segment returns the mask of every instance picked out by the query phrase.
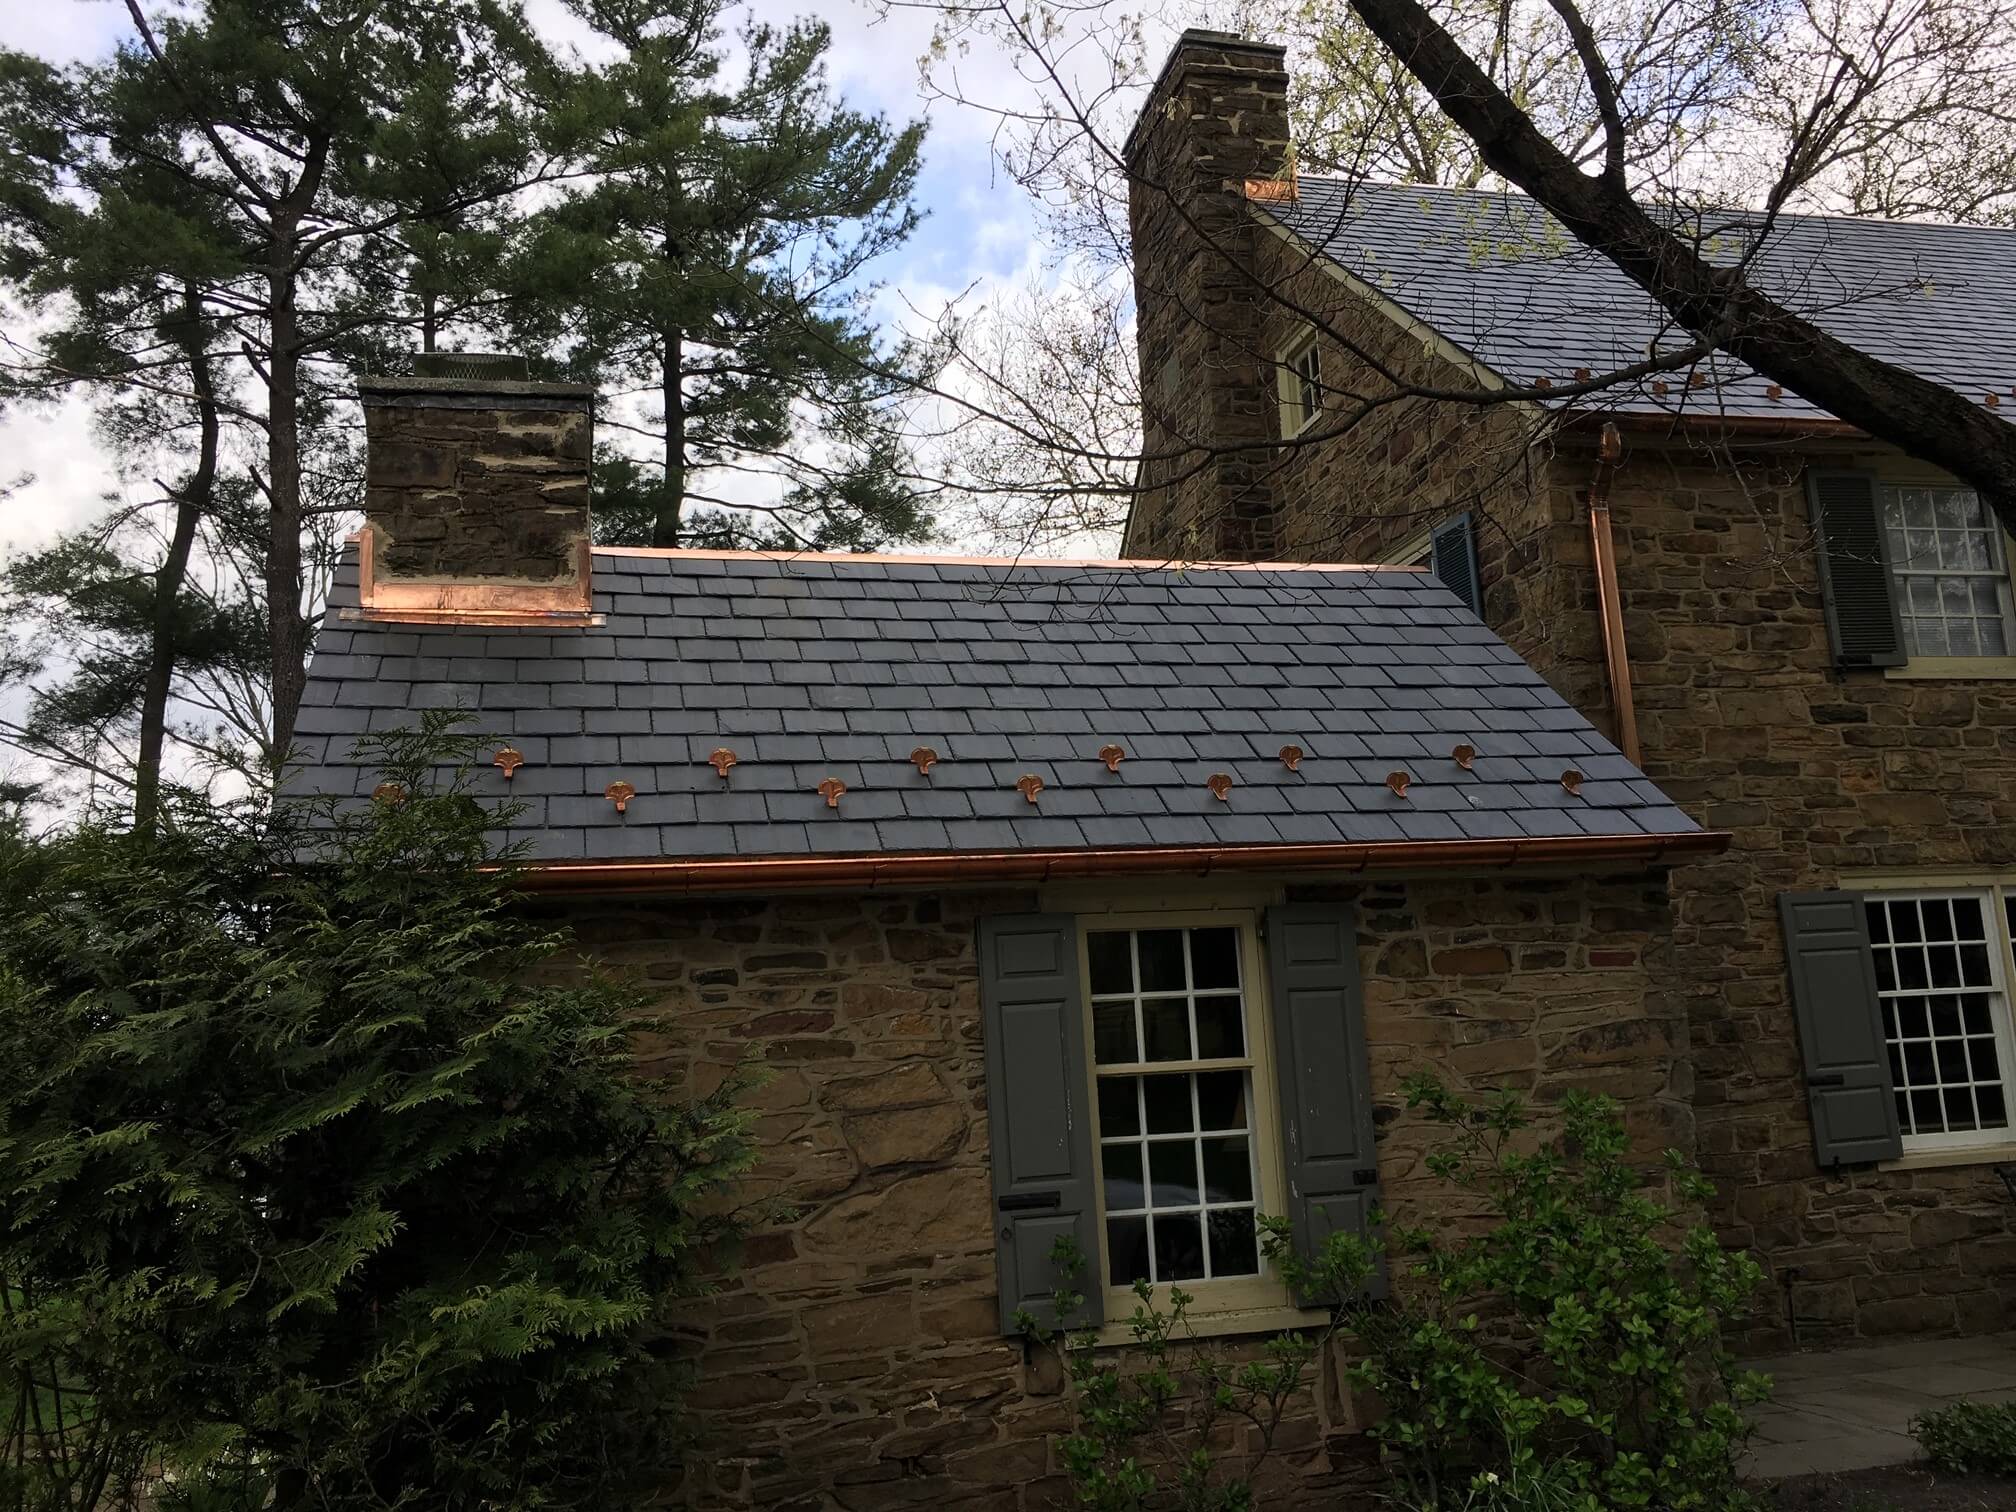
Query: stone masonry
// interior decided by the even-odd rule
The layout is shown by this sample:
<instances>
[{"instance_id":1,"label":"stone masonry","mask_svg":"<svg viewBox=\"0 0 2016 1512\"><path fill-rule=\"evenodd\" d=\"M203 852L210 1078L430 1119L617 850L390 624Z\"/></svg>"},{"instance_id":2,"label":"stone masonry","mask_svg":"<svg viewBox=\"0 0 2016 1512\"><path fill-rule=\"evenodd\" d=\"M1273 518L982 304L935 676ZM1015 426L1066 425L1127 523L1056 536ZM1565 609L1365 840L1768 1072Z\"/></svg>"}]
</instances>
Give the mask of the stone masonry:
<instances>
[{"instance_id":1,"label":"stone masonry","mask_svg":"<svg viewBox=\"0 0 2016 1512\"><path fill-rule=\"evenodd\" d=\"M1035 908L1030 894L962 892L919 896L810 897L740 902L616 902L569 905L578 938L605 965L639 977L658 991L661 1026L646 1048L645 1069L684 1089L710 1090L737 1065L754 1059L771 1077L752 1097L763 1160L750 1194L789 1199L798 1216L750 1239L739 1267L687 1315L703 1378L691 1399L702 1437L675 1502L686 1507L1023 1509L1072 1505L1053 1447L1071 1421L1055 1370L999 1334L973 925L982 914ZM1467 1089L1518 1088L1543 1107L1571 1086L1604 1090L1624 1100L1646 1148L1694 1146L1683 1012L1662 985L1673 972L1665 884L1659 877L1496 876L1374 884L1342 890L1358 901L1380 1169L1387 1203L1406 1220L1430 1215L1449 1195L1424 1169L1428 1133L1403 1115L1396 1085L1409 1072L1431 1066ZM1327 1363L1267 1467L1273 1506L1327 1506L1363 1477L1368 1447Z\"/></svg>"},{"instance_id":2,"label":"stone masonry","mask_svg":"<svg viewBox=\"0 0 2016 1512\"><path fill-rule=\"evenodd\" d=\"M577 545L588 538L593 389L569 384L447 378L367 378L358 380L367 428L366 513L377 533L376 570L382 577L406 580L548 582L577 575Z\"/></svg>"},{"instance_id":3,"label":"stone masonry","mask_svg":"<svg viewBox=\"0 0 2016 1512\"><path fill-rule=\"evenodd\" d=\"M1822 1172L1816 1164L1776 903L1781 891L1853 885L1858 871L2016 866L2016 682L1916 681L1832 668L1801 475L1810 461L1881 469L1902 463L1895 451L1809 434L1685 437L1627 430L1625 458L1610 492L1645 771L1705 825L1734 832L1729 853L1676 873L1676 967L1684 973L1699 1149L1720 1190L1717 1224L1729 1242L1751 1247L1771 1276L1748 1336L1756 1347L2016 1326L2016 1204L1992 1166ZM1366 420L1321 444L1280 448L1259 471L1270 515L1255 523L1250 489L1220 498L1203 474L1139 496L1127 552L1156 558L1216 539L1214 511L1239 515L1238 530L1279 558L1380 561L1426 526L1465 509L1475 516L1486 621L1599 727L1611 731L1586 515L1595 466L1593 430L1547 423L1528 407L1392 398L1398 380L1451 388L1477 381L1359 288L1267 233L1253 241L1252 281L1283 296L1252 322L1260 351L1283 351L1310 311L1326 324L1322 370L1339 412L1364 396L1387 395ZM1166 280L1156 242L1136 242L1145 286ZM1276 381L1263 369L1252 402L1274 412ZM1156 349L1144 325L1143 371L1152 375Z\"/></svg>"}]
</instances>

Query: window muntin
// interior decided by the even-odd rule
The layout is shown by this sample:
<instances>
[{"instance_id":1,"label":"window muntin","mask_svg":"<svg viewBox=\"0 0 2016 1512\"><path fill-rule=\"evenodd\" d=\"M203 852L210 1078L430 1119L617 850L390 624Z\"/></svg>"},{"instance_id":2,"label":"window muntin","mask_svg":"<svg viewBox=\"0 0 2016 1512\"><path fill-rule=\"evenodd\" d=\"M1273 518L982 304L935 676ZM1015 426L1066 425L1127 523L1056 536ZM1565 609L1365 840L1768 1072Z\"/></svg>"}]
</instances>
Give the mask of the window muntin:
<instances>
[{"instance_id":1,"label":"window muntin","mask_svg":"<svg viewBox=\"0 0 2016 1512\"><path fill-rule=\"evenodd\" d=\"M1293 350L1284 358L1285 424L1287 436L1293 437L1311 425L1320 413L1323 390L1321 372L1320 343L1312 336L1305 344Z\"/></svg>"},{"instance_id":2,"label":"window muntin","mask_svg":"<svg viewBox=\"0 0 2016 1512\"><path fill-rule=\"evenodd\" d=\"M1135 1282L1207 1284L1262 1276L1255 1221L1262 1197L1262 1165L1255 1135L1271 1126L1257 1113L1260 1091L1244 930L1236 925L1090 929L1086 939L1103 1220L1105 1284L1123 1290Z\"/></svg>"},{"instance_id":3,"label":"window muntin","mask_svg":"<svg viewBox=\"0 0 2016 1512\"><path fill-rule=\"evenodd\" d=\"M1917 657L1982 657L2010 655L2012 609L2010 580L2001 529L1973 489L1954 487L1884 485L1879 495L1891 572L1907 651Z\"/></svg>"},{"instance_id":4,"label":"window muntin","mask_svg":"<svg viewBox=\"0 0 2016 1512\"><path fill-rule=\"evenodd\" d=\"M2003 1142L2010 1133L2010 1074L2016 1067L2008 994L2012 930L2016 930L2016 889L1868 894L1865 905L1897 1114L1907 1150Z\"/></svg>"}]
</instances>

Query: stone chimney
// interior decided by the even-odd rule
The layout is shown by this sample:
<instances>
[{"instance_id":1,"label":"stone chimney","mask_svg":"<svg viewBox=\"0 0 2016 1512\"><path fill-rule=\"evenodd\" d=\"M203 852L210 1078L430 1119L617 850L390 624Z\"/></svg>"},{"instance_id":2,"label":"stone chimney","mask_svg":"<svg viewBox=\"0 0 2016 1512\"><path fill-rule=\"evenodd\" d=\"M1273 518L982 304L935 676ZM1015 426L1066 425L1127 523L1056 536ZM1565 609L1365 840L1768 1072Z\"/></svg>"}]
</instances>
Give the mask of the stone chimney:
<instances>
[{"instance_id":1,"label":"stone chimney","mask_svg":"<svg viewBox=\"0 0 2016 1512\"><path fill-rule=\"evenodd\" d=\"M360 542L360 603L366 618L591 623L589 474L593 437L593 388L527 380L525 359L481 354L431 354L420 359L416 377L361 377L358 383L366 424L366 524Z\"/></svg>"},{"instance_id":2,"label":"stone chimney","mask_svg":"<svg viewBox=\"0 0 2016 1512\"><path fill-rule=\"evenodd\" d=\"M1285 49L1225 33L1191 29L1178 38L1125 145L1146 443L1150 454L1193 448L1186 457L1146 464L1124 548L1132 555L1261 560L1274 554L1274 497L1268 478L1279 430L1275 354L1263 348L1262 333L1270 302L1262 286L1273 238L1257 224L1247 197L1291 193ZM1243 444L1238 452L1218 454L1203 449Z\"/></svg>"}]
</instances>

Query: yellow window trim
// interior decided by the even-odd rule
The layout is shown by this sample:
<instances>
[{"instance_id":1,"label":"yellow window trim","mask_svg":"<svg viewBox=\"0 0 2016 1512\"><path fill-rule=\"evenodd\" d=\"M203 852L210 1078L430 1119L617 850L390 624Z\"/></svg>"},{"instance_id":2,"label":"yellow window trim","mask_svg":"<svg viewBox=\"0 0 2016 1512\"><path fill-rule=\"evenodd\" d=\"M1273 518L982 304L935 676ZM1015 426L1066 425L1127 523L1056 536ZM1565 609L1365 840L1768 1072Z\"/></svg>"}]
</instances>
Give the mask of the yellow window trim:
<instances>
[{"instance_id":1,"label":"yellow window trim","mask_svg":"<svg viewBox=\"0 0 2016 1512\"><path fill-rule=\"evenodd\" d=\"M1252 907L1096 914L1081 918L1078 936L1080 984L1087 1005L1083 1023L1094 1158L1096 1252L1087 1259L1097 1274L1083 1278L1088 1293L1096 1283L1103 1293L1107 1322L1100 1331L1100 1343L1127 1343L1133 1338L1125 1322L1139 1304L1131 1287L1107 1286L1105 1194L1096 1090L1098 1077L1089 976L1089 936L1093 928L1103 931L1236 927L1239 931L1245 1024L1253 1087L1249 1137L1257 1165L1256 1213L1276 1216L1287 1209L1269 989L1259 937L1262 912ZM1152 1288L1156 1307L1167 1312L1171 1285L1178 1285L1195 1299L1187 1313L1202 1335L1207 1317L1248 1317L1250 1323L1219 1330L1225 1333L1274 1329L1285 1325L1276 1321L1250 1322L1253 1318L1299 1313L1284 1282L1267 1270L1264 1256L1259 1277L1160 1284ZM1172 1062L1173 1069L1192 1063ZM1139 896L1129 900L1138 910Z\"/></svg>"}]
</instances>

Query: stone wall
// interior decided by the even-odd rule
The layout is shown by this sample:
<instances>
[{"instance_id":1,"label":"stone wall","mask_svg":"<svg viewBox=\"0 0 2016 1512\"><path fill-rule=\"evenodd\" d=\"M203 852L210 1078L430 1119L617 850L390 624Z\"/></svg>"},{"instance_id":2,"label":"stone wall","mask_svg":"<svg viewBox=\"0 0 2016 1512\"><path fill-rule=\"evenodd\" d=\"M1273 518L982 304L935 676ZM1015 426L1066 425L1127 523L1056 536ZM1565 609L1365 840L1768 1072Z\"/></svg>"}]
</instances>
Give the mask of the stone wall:
<instances>
[{"instance_id":1,"label":"stone wall","mask_svg":"<svg viewBox=\"0 0 2016 1512\"><path fill-rule=\"evenodd\" d=\"M1648 774L1700 821L1735 835L1727 855L1676 872L1676 962L1688 981L1699 1137L1704 1166L1722 1189L1721 1229L1730 1242L1752 1247L1774 1278L1752 1340L1761 1346L1788 1343L1795 1315L1802 1344L1911 1333L1970 1332L2016 1326L2016 1203L1991 1166L1827 1173L1816 1166L1777 907L1780 892L1837 886L1860 869L2016 868L2016 683L1887 679L1881 671L1836 672L1828 648L1798 451L1708 451L1639 442L1630 447L1612 492L1620 578ZM1836 463L1874 467L1884 459L1838 446L1821 454Z\"/></svg>"},{"instance_id":2,"label":"stone wall","mask_svg":"<svg viewBox=\"0 0 2016 1512\"><path fill-rule=\"evenodd\" d=\"M589 470L592 451L592 389L566 384L419 378L359 380L367 432L365 515L377 534L374 568L382 578L436 580L502 580L544 583L577 575L577 545L589 536Z\"/></svg>"},{"instance_id":3,"label":"stone wall","mask_svg":"<svg viewBox=\"0 0 2016 1512\"><path fill-rule=\"evenodd\" d=\"M998 1334L983 1066L973 948L974 921L984 913L1036 907L1030 893L577 905L576 933L599 959L657 988L663 1027L647 1047L646 1070L703 1091L753 1057L772 1077L752 1098L764 1157L752 1192L796 1203L798 1217L751 1238L740 1269L688 1317L703 1376L693 1400L703 1439L676 1500L685 1507L1030 1508L1071 1505L1052 1447L1071 1421L1056 1373ZM1574 1085L1618 1094L1648 1148L1693 1144L1681 1009L1659 984L1672 972L1664 884L1659 878L1497 877L1345 887L1359 904L1379 1160L1386 1200L1403 1219L1430 1217L1447 1196L1425 1170L1428 1132L1402 1115L1396 1085L1410 1071L1432 1066L1471 1090L1513 1087L1546 1104ZM1277 1506L1336 1505L1339 1491L1362 1480L1367 1446L1329 1365L1286 1426L1269 1472Z\"/></svg>"}]
</instances>

